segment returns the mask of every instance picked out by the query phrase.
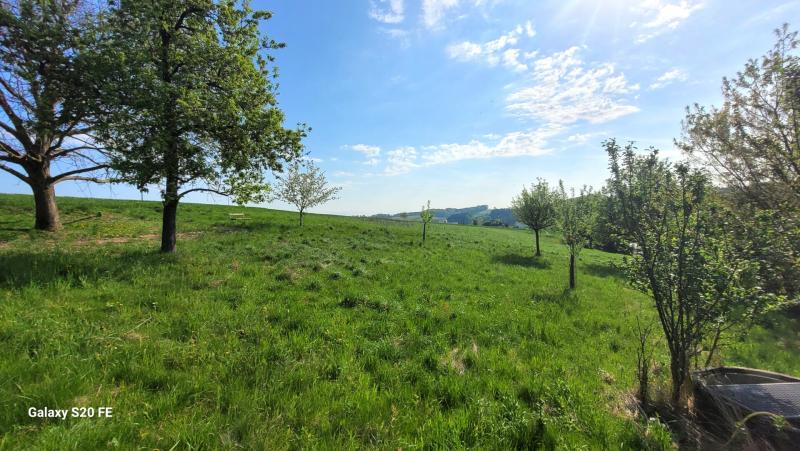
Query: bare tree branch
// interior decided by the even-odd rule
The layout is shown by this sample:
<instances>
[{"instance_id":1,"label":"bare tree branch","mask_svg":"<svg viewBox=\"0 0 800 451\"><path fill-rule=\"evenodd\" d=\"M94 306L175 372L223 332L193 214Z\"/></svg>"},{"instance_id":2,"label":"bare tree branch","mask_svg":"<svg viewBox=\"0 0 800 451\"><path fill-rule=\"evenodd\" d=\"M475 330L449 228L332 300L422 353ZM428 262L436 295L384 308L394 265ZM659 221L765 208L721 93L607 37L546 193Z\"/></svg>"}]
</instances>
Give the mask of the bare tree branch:
<instances>
[{"instance_id":1,"label":"bare tree branch","mask_svg":"<svg viewBox=\"0 0 800 451\"><path fill-rule=\"evenodd\" d=\"M208 192L225 196L231 196L233 193L217 190L209 188L193 188L178 194L178 199L180 199L186 195L193 192Z\"/></svg>"},{"instance_id":2,"label":"bare tree branch","mask_svg":"<svg viewBox=\"0 0 800 451\"><path fill-rule=\"evenodd\" d=\"M102 169L106 169L110 166L104 164L102 165L93 166L91 167L81 168L66 172L53 177L48 178L50 183L57 183L68 177L78 174L90 172ZM76 180L73 177L72 180Z\"/></svg>"},{"instance_id":3,"label":"bare tree branch","mask_svg":"<svg viewBox=\"0 0 800 451\"><path fill-rule=\"evenodd\" d=\"M29 178L23 174L3 164L0 164L0 170L2 170L7 172L15 176L25 182L29 184L31 182Z\"/></svg>"}]
</instances>

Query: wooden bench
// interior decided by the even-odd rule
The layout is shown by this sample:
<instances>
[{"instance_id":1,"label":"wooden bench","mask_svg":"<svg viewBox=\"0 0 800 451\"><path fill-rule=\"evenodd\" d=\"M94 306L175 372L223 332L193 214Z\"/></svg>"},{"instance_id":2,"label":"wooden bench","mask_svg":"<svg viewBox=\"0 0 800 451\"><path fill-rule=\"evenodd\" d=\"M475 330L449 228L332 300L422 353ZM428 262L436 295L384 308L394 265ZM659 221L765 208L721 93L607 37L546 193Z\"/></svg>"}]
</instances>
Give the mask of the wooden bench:
<instances>
[{"instance_id":1,"label":"wooden bench","mask_svg":"<svg viewBox=\"0 0 800 451\"><path fill-rule=\"evenodd\" d=\"M244 213L229 213L229 219L232 220L249 220L252 218L247 217Z\"/></svg>"}]
</instances>

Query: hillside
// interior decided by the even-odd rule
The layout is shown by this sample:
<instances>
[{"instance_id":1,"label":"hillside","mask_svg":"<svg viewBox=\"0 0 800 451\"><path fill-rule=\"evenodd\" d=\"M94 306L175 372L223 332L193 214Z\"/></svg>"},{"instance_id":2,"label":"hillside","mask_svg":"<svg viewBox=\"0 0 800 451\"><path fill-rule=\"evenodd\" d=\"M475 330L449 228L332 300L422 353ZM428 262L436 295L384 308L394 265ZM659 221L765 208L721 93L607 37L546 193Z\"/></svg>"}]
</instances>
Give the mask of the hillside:
<instances>
[{"instance_id":1,"label":"hillside","mask_svg":"<svg viewBox=\"0 0 800 451\"><path fill-rule=\"evenodd\" d=\"M532 258L530 234L522 230L437 224L430 226L427 244L421 245L419 223L309 214L304 229L296 227L296 213L262 209L190 204L179 207L177 254L157 254L160 203L60 198L65 230L54 235L31 231L30 196L0 196L0 449L145 448L204 449L499 448L670 449L672 438L661 423L637 420L628 403L634 386L636 316L655 321L648 298L628 287L615 267L620 256L586 249L580 257L577 290L567 291L567 255L555 236L543 236L543 258ZM800 374L798 325L776 316L769 329L758 326L744 342L734 338L722 354L723 362ZM113 418L33 419L26 411L30 407L111 406ZM245 212L250 221L230 221L230 212ZM656 361L666 362L665 349L658 348Z\"/></svg>"},{"instance_id":2,"label":"hillside","mask_svg":"<svg viewBox=\"0 0 800 451\"><path fill-rule=\"evenodd\" d=\"M492 209L487 205L479 205L474 207L458 208L431 209L435 222L446 222L450 224L459 224L463 225L478 224L482 224L493 220L509 226L516 226L523 227L524 225L518 223L510 208ZM371 216L374 218L420 221L420 211L414 212L405 212L393 214L379 214Z\"/></svg>"}]
</instances>

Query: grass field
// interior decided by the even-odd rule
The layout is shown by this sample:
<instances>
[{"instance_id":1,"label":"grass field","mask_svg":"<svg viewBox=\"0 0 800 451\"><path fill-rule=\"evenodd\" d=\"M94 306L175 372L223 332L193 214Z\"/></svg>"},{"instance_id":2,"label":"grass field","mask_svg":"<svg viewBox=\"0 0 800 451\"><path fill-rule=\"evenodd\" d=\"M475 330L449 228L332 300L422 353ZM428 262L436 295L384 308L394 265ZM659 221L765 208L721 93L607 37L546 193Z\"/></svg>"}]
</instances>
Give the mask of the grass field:
<instances>
[{"instance_id":1,"label":"grass field","mask_svg":"<svg viewBox=\"0 0 800 451\"><path fill-rule=\"evenodd\" d=\"M630 289L614 266L622 257L588 249L580 255L577 290L567 291L567 253L554 235L543 238L543 258L533 259L531 234L518 230L433 224L426 245L420 245L420 224L318 215L308 215L305 229L296 227L297 214L263 209L188 204L180 206L178 254L158 254L160 203L60 198L65 230L55 235L30 231L32 202L29 196L0 195L0 449L83 449L106 448L215 449L478 448L659 449L672 447L671 435L659 422L635 420L627 401L635 386L635 318L655 319L647 297ZM796 322L777 317L723 350L724 362L800 374L800 328ZM113 418L29 419L28 407L70 408L112 406ZM246 212L251 221L229 221L229 212ZM667 363L663 348L657 349L658 360Z\"/></svg>"}]
</instances>

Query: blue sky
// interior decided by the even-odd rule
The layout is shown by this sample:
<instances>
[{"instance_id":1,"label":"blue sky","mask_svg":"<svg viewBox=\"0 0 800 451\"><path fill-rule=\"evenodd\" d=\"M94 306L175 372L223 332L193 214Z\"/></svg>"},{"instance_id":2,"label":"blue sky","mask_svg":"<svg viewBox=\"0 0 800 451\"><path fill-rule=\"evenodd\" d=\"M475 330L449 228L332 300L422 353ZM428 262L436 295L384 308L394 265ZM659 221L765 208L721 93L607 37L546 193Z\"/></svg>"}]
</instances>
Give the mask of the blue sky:
<instances>
[{"instance_id":1,"label":"blue sky","mask_svg":"<svg viewBox=\"0 0 800 451\"><path fill-rule=\"evenodd\" d=\"M540 176L553 182L562 179L569 185L601 186L607 176L606 157L599 143L609 137L660 148L666 156L677 158L672 139L678 137L685 106L696 102L706 105L719 103L721 77L734 75L748 59L762 56L774 43L772 29L800 15L800 2L700 0L593 1L587 0L382 0L314 1L280 0L253 3L253 7L272 10L275 16L262 27L268 35L288 45L275 53L280 72L280 100L289 124L305 122L313 129L305 144L310 155L324 169L331 183L344 187L339 198L314 211L344 214L368 214L417 210L429 198L434 207L461 207L483 204L504 208L522 187ZM66 182L57 186L57 194L101 197L140 198L134 188ZM5 174L0 174L0 192L28 192L27 186ZM225 199L199 194L188 201L226 203ZM157 200L157 188L145 196ZM287 205L273 203L270 207L290 209Z\"/></svg>"}]
</instances>

